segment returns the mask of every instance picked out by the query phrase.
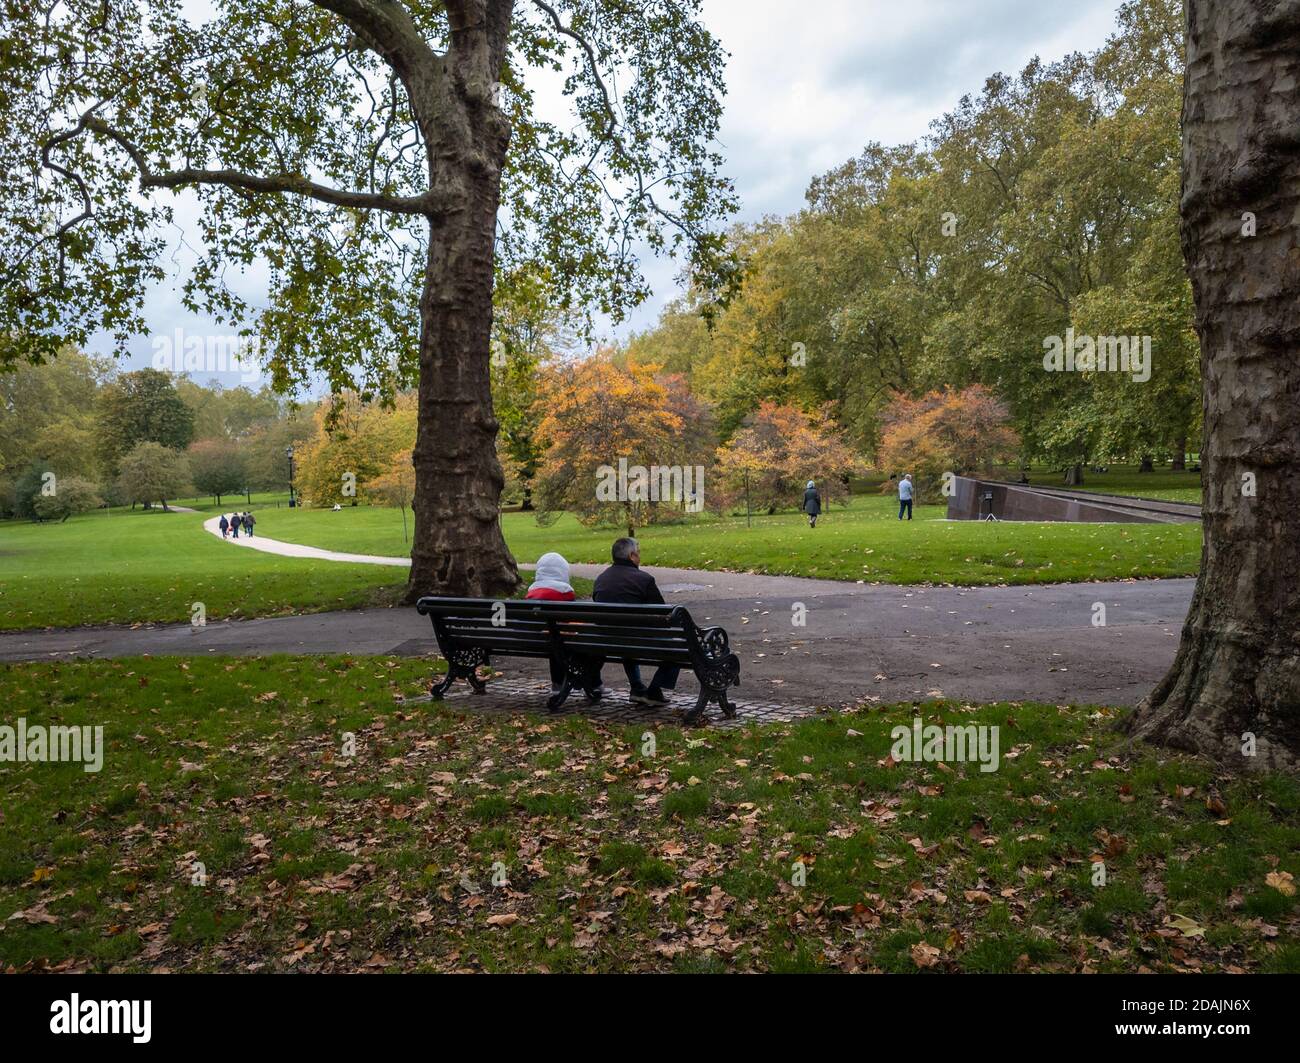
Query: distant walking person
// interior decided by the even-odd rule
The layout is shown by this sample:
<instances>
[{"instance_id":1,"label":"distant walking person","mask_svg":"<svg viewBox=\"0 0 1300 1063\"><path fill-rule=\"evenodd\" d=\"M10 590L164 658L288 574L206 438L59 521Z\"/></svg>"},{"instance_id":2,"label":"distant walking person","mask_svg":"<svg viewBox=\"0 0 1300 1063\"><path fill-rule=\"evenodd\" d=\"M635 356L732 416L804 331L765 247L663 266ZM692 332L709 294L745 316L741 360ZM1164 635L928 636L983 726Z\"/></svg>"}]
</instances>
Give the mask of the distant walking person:
<instances>
[{"instance_id":1,"label":"distant walking person","mask_svg":"<svg viewBox=\"0 0 1300 1063\"><path fill-rule=\"evenodd\" d=\"M231 515L230 524L233 539L239 539L239 531L241 524L241 520L238 513Z\"/></svg>"},{"instance_id":2,"label":"distant walking person","mask_svg":"<svg viewBox=\"0 0 1300 1063\"><path fill-rule=\"evenodd\" d=\"M594 582L593 601L635 604L664 604L664 600L653 576L640 570L639 545L635 539L621 538L614 542L612 549L612 565L603 571ZM677 666L663 665L659 666L648 688L643 684L639 664L623 663L631 688L631 700L637 704L662 706L668 704L663 690L674 690L680 670Z\"/></svg>"},{"instance_id":3,"label":"distant walking person","mask_svg":"<svg viewBox=\"0 0 1300 1063\"><path fill-rule=\"evenodd\" d=\"M810 528L815 528L818 517L821 511L821 498L814 481L808 480L803 501L802 510L808 515Z\"/></svg>"},{"instance_id":4,"label":"distant walking person","mask_svg":"<svg viewBox=\"0 0 1300 1063\"><path fill-rule=\"evenodd\" d=\"M223 539L227 538L230 525L226 515L222 514L219 521L219 528Z\"/></svg>"},{"instance_id":5,"label":"distant walking person","mask_svg":"<svg viewBox=\"0 0 1300 1063\"><path fill-rule=\"evenodd\" d=\"M248 537L253 537L253 529L256 522L251 512L246 512L243 517L243 523Z\"/></svg>"},{"instance_id":6,"label":"distant walking person","mask_svg":"<svg viewBox=\"0 0 1300 1063\"><path fill-rule=\"evenodd\" d=\"M913 499L913 487L911 474L907 474L899 481L898 490L900 504L899 511L899 521L903 519L904 511L907 515L907 520L912 521Z\"/></svg>"}]
</instances>

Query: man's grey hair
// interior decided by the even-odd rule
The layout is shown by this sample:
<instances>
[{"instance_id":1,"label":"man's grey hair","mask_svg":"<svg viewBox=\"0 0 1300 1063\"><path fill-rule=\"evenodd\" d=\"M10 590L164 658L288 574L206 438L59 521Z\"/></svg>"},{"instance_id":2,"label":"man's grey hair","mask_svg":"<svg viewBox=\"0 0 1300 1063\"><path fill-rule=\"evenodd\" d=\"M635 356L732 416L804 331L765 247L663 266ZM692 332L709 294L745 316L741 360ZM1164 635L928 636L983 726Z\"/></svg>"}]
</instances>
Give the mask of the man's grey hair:
<instances>
[{"instance_id":1,"label":"man's grey hair","mask_svg":"<svg viewBox=\"0 0 1300 1063\"><path fill-rule=\"evenodd\" d=\"M632 538L623 537L616 540L613 545L612 550L612 557L615 562L629 560L632 554L639 552L639 544L637 540Z\"/></svg>"}]
</instances>

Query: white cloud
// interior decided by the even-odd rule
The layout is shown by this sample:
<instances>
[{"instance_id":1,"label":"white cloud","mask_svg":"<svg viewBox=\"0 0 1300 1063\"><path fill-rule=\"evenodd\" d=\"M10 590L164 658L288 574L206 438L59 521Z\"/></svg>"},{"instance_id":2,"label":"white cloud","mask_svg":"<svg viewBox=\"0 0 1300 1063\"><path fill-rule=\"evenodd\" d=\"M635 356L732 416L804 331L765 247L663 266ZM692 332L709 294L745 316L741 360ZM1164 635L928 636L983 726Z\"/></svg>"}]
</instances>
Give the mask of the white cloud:
<instances>
[{"instance_id":1,"label":"white cloud","mask_svg":"<svg viewBox=\"0 0 1300 1063\"><path fill-rule=\"evenodd\" d=\"M1113 31L1117 0L1078 0L1069 6L1031 0L810 0L793 6L786 0L704 0L705 21L731 54L727 74L728 95L720 139L742 203L740 220L754 221L768 214L788 214L801 208L809 179L857 155L870 140L894 145L923 138L931 122L968 94L978 94L987 77L997 72L1017 73L1035 54L1051 61L1074 51L1092 51ZM678 266L643 260L657 294L616 331L619 336L654 323L662 306L676 294L672 281Z\"/></svg>"}]
</instances>

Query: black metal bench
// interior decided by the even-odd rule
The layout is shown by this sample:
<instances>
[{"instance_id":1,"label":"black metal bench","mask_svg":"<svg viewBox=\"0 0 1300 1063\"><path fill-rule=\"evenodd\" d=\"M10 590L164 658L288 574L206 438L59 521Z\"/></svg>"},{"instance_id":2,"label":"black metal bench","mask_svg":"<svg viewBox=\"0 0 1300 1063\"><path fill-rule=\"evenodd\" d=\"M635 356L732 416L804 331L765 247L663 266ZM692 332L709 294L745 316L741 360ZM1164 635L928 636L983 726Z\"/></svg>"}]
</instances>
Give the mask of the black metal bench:
<instances>
[{"instance_id":1,"label":"black metal bench","mask_svg":"<svg viewBox=\"0 0 1300 1063\"><path fill-rule=\"evenodd\" d=\"M479 599L424 597L417 602L417 611L430 617L441 654L448 662L448 674L429 691L438 699L459 679L466 679L478 695L487 689L476 669L489 665L492 656L530 657L559 661L565 676L561 689L547 700L549 710L557 711L575 687L581 689L592 703L600 702L599 669L605 662L676 665L695 674L701 689L696 703L686 715L688 723L699 719L709 704L716 701L726 717L734 717L736 708L727 700L727 687L739 684L740 660L730 651L727 633L721 627L699 628L683 606L525 600L498 601Z\"/></svg>"}]
</instances>

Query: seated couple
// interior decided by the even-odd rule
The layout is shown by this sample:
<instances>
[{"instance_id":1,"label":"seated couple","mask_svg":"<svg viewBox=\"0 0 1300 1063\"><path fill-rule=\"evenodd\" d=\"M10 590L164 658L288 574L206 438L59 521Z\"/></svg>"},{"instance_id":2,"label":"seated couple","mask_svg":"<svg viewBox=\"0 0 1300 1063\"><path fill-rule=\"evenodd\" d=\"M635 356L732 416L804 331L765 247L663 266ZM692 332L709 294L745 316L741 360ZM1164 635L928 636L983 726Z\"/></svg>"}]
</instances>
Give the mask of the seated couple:
<instances>
[{"instance_id":1,"label":"seated couple","mask_svg":"<svg viewBox=\"0 0 1300 1063\"><path fill-rule=\"evenodd\" d=\"M654 578L640 569L639 545L635 539L621 537L612 545L612 563L595 581L593 600L600 603L665 604ZM569 582L569 564L559 553L549 552L540 558L536 567L535 578L526 595L529 600L574 601L576 596ZM631 700L636 704L659 706L668 704L663 691L675 689L680 667L664 665L658 667L648 687L644 684L639 664L625 662L623 666L631 687ZM550 670L553 693L558 693L564 678L563 666L551 659ZM611 692L602 686L602 696Z\"/></svg>"}]
</instances>

